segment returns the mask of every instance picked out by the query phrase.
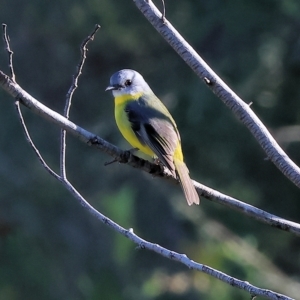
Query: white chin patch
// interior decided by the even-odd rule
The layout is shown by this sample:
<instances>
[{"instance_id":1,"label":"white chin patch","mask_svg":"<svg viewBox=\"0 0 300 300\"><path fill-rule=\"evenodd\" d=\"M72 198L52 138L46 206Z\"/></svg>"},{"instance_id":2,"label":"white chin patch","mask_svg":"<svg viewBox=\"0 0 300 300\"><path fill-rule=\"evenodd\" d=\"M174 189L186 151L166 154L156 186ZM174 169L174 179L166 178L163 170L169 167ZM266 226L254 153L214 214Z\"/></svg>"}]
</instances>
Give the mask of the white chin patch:
<instances>
[{"instance_id":1,"label":"white chin patch","mask_svg":"<svg viewBox=\"0 0 300 300\"><path fill-rule=\"evenodd\" d=\"M115 98L116 97L120 96L124 93L119 90L113 90L112 92Z\"/></svg>"}]
</instances>

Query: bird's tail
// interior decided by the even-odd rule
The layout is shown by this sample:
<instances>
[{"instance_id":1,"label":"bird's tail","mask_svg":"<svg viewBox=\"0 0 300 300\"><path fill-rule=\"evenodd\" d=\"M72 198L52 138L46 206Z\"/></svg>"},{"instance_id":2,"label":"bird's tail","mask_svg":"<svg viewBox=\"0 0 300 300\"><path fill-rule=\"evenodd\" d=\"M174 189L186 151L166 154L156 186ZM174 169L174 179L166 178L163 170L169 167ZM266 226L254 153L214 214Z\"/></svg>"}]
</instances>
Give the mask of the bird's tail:
<instances>
[{"instance_id":1,"label":"bird's tail","mask_svg":"<svg viewBox=\"0 0 300 300\"><path fill-rule=\"evenodd\" d=\"M188 205L192 205L193 203L198 204L200 203L199 195L198 195L191 179L190 180L189 171L185 163L184 162L177 159L174 159L175 168L180 180L181 185L185 196L188 203Z\"/></svg>"}]
</instances>

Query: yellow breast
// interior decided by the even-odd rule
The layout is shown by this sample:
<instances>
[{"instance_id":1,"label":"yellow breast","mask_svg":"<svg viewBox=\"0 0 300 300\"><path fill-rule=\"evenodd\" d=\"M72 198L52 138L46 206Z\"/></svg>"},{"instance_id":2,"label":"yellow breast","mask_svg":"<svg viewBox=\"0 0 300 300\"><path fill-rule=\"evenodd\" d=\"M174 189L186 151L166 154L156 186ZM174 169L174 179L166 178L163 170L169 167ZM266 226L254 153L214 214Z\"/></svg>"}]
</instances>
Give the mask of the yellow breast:
<instances>
[{"instance_id":1,"label":"yellow breast","mask_svg":"<svg viewBox=\"0 0 300 300\"><path fill-rule=\"evenodd\" d=\"M144 153L150 156L155 156L154 152L146 145L142 144L138 139L131 127L131 125L128 119L127 113L125 111L126 105L131 101L135 101L142 95L135 95L137 96L133 97L130 95L123 95L121 96L115 97L115 117L117 125L120 131L126 140L135 148L137 148Z\"/></svg>"}]
</instances>

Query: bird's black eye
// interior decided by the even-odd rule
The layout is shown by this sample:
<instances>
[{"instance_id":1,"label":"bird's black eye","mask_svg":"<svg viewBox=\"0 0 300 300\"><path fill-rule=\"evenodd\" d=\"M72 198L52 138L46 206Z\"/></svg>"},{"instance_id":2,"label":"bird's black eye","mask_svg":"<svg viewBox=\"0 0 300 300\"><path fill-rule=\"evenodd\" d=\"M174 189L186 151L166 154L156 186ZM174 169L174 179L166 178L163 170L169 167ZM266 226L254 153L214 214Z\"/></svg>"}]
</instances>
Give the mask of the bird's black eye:
<instances>
[{"instance_id":1,"label":"bird's black eye","mask_svg":"<svg viewBox=\"0 0 300 300\"><path fill-rule=\"evenodd\" d=\"M132 83L132 81L128 79L128 80L125 81L125 85L126 87L131 85Z\"/></svg>"}]
</instances>

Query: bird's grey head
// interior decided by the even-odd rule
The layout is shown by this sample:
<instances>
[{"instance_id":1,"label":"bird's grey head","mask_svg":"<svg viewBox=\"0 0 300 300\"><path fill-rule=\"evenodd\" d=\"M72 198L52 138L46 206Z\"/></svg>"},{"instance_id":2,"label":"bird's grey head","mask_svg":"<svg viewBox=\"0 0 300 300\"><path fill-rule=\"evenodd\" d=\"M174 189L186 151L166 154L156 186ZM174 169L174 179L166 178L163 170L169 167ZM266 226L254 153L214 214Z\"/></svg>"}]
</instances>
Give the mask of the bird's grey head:
<instances>
[{"instance_id":1,"label":"bird's grey head","mask_svg":"<svg viewBox=\"0 0 300 300\"><path fill-rule=\"evenodd\" d=\"M119 96L126 95L126 94L134 96L146 93L150 91L151 93L151 89L145 81L141 74L133 70L129 69L124 69L117 72L111 76L110 80L110 84L106 89L106 91L112 91L112 92L115 97Z\"/></svg>"}]
</instances>

